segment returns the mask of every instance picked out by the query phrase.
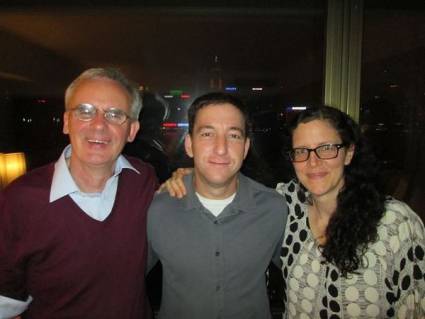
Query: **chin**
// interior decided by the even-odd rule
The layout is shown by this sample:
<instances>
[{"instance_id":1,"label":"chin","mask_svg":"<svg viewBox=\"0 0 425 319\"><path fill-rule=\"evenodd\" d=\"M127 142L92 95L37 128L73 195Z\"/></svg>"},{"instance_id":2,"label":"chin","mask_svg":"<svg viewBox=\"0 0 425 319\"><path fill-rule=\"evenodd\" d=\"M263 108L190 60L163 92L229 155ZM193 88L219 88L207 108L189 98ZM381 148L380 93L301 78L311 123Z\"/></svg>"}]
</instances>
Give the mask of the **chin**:
<instances>
[{"instance_id":1,"label":"chin","mask_svg":"<svg viewBox=\"0 0 425 319\"><path fill-rule=\"evenodd\" d=\"M111 162L111 159L107 157L99 156L93 156L91 157L86 159L86 161L88 164L95 165L104 165Z\"/></svg>"},{"instance_id":2,"label":"chin","mask_svg":"<svg viewBox=\"0 0 425 319\"><path fill-rule=\"evenodd\" d=\"M208 181L211 185L219 186L217 187L223 186L227 184L229 180L228 179L220 178L209 178Z\"/></svg>"},{"instance_id":3,"label":"chin","mask_svg":"<svg viewBox=\"0 0 425 319\"><path fill-rule=\"evenodd\" d=\"M224 176L207 176L207 178L208 182L212 185L218 186L219 187L224 186L227 184L231 184L232 181L234 177Z\"/></svg>"},{"instance_id":4,"label":"chin","mask_svg":"<svg viewBox=\"0 0 425 319\"><path fill-rule=\"evenodd\" d=\"M312 190L310 193L312 197L318 198L327 194L329 192L325 191L320 191Z\"/></svg>"}]
</instances>

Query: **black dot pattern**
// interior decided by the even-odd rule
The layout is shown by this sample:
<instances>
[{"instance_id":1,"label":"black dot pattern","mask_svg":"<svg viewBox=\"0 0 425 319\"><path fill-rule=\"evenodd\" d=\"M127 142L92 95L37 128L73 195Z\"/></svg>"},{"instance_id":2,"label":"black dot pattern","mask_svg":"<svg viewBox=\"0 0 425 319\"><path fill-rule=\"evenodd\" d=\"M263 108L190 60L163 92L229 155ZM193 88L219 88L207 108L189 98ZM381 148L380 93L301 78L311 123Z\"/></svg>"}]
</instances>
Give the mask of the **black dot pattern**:
<instances>
[{"instance_id":1,"label":"black dot pattern","mask_svg":"<svg viewBox=\"0 0 425 319\"><path fill-rule=\"evenodd\" d=\"M311 233L308 220L308 211L307 196L294 181L277 187L278 191L285 196L289 209L289 216L285 230L285 237L281 250L282 270L285 281L283 299L287 318L303 317L312 318L414 318L413 310L406 305L406 300L417 300L416 309L421 309L420 315L425 317L425 291L425 230L418 216L406 207L403 203L392 200L387 206L387 211L378 228L378 240L370 245L365 252L363 268L345 278L334 265L324 262L321 255L320 250Z\"/></svg>"},{"instance_id":2,"label":"black dot pattern","mask_svg":"<svg viewBox=\"0 0 425 319\"><path fill-rule=\"evenodd\" d=\"M292 198L290 196L286 195L285 194L285 198L288 204L291 204L292 202Z\"/></svg>"},{"instance_id":3,"label":"black dot pattern","mask_svg":"<svg viewBox=\"0 0 425 319\"><path fill-rule=\"evenodd\" d=\"M295 244L294 242L293 248L293 252L294 254L298 254L299 250L300 252L301 247L300 243L296 242Z\"/></svg>"},{"instance_id":4,"label":"black dot pattern","mask_svg":"<svg viewBox=\"0 0 425 319\"><path fill-rule=\"evenodd\" d=\"M303 229L303 230L300 231L299 237L301 242L304 242L307 238L307 231Z\"/></svg>"},{"instance_id":5,"label":"black dot pattern","mask_svg":"<svg viewBox=\"0 0 425 319\"><path fill-rule=\"evenodd\" d=\"M338 289L332 284L330 285L329 285L328 289L329 295L336 298L337 296L338 298Z\"/></svg>"},{"instance_id":6,"label":"black dot pattern","mask_svg":"<svg viewBox=\"0 0 425 319\"><path fill-rule=\"evenodd\" d=\"M400 262L400 271L404 270L406 263L406 258L402 258Z\"/></svg>"},{"instance_id":7,"label":"black dot pattern","mask_svg":"<svg viewBox=\"0 0 425 319\"><path fill-rule=\"evenodd\" d=\"M423 275L423 274L419 266L418 265L414 265L413 270L414 270L413 275L415 280L421 280Z\"/></svg>"},{"instance_id":8,"label":"black dot pattern","mask_svg":"<svg viewBox=\"0 0 425 319\"><path fill-rule=\"evenodd\" d=\"M403 290L407 290L410 286L411 280L409 275L407 275L403 278L402 282L402 286L401 286Z\"/></svg>"},{"instance_id":9,"label":"black dot pattern","mask_svg":"<svg viewBox=\"0 0 425 319\"><path fill-rule=\"evenodd\" d=\"M394 308L389 308L391 309L388 309L387 313L387 317L389 318L393 318L395 314Z\"/></svg>"},{"instance_id":10,"label":"black dot pattern","mask_svg":"<svg viewBox=\"0 0 425 319\"><path fill-rule=\"evenodd\" d=\"M415 255L417 259L422 261L423 259L424 261L424 248L420 246L416 246L415 249Z\"/></svg>"}]
</instances>

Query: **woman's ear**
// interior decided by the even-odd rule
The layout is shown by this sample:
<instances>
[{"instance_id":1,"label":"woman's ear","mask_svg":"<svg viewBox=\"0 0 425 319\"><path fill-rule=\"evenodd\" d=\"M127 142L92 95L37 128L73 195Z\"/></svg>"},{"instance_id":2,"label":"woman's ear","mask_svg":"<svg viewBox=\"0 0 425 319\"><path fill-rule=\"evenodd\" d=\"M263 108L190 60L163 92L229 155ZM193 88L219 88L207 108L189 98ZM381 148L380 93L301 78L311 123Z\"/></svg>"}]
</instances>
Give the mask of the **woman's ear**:
<instances>
[{"instance_id":1,"label":"woman's ear","mask_svg":"<svg viewBox=\"0 0 425 319\"><path fill-rule=\"evenodd\" d=\"M352 159L354 155L355 149L355 145L353 144L351 144L347 149L345 157L344 163L346 166L350 164Z\"/></svg>"}]
</instances>

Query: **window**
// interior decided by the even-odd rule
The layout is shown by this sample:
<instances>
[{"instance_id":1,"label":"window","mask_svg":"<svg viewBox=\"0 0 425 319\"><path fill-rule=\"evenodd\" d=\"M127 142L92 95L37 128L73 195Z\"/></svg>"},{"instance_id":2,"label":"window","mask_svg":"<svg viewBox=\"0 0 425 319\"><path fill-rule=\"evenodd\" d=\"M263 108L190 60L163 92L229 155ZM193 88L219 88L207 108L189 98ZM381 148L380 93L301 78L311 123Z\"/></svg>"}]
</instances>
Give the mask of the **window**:
<instances>
[{"instance_id":1,"label":"window","mask_svg":"<svg viewBox=\"0 0 425 319\"><path fill-rule=\"evenodd\" d=\"M78 5L37 6L33 5L4 7L0 13L0 39L9 45L3 47L1 57L3 62L0 70L2 114L0 151L22 151L26 153L30 169L56 159L67 142L67 138L62 134L63 93L68 83L85 68L99 66L117 66L139 85L144 98L144 108L141 115L142 129L135 143L127 145L126 152L154 163L162 180L176 167L187 164L182 143L186 127L186 110L194 98L209 91L226 91L242 98L248 104L254 120L254 134L253 153L258 156L248 164L264 159L262 166L280 172L274 176L282 180L287 168L281 149L284 125L293 107L320 103L322 98L325 1L257 2L230 7L195 3L177 6L166 3L151 5L94 6L92 2L80 1Z\"/></svg>"},{"instance_id":2,"label":"window","mask_svg":"<svg viewBox=\"0 0 425 319\"><path fill-rule=\"evenodd\" d=\"M360 118L360 123L371 140L384 168L383 174L388 193L392 194L397 198L407 202L418 214L425 218L425 188L423 182L425 175L425 59L425 8L412 4L398 4L396 8L379 1L365 3L361 101Z\"/></svg>"}]
</instances>

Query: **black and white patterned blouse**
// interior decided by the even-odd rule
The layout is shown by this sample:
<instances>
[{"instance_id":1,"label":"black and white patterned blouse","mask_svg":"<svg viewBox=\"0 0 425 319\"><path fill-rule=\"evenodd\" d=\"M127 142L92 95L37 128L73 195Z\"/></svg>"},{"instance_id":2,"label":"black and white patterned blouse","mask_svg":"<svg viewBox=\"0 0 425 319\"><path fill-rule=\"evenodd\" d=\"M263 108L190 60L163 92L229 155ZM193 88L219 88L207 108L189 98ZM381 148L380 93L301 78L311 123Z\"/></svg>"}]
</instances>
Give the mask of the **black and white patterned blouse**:
<instances>
[{"instance_id":1,"label":"black and white patterned blouse","mask_svg":"<svg viewBox=\"0 0 425 319\"><path fill-rule=\"evenodd\" d=\"M283 264L282 270L285 283L285 292L284 296L285 310L283 318L396 318L425 318L425 230L422 221L405 203L395 200L389 200L386 204L386 212L378 227L379 240L369 246L364 258L365 268L359 269L357 274L351 274L345 279L334 265L327 263L322 263L321 252L308 226L307 206L304 202L305 198L294 181L287 184L279 184L276 189L281 194L285 196L288 204L289 210L281 256Z\"/></svg>"}]
</instances>

